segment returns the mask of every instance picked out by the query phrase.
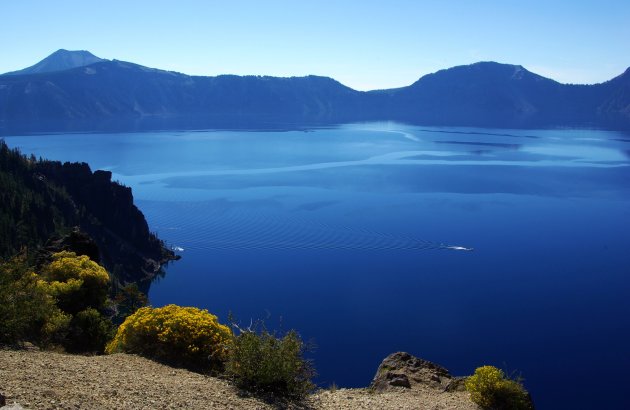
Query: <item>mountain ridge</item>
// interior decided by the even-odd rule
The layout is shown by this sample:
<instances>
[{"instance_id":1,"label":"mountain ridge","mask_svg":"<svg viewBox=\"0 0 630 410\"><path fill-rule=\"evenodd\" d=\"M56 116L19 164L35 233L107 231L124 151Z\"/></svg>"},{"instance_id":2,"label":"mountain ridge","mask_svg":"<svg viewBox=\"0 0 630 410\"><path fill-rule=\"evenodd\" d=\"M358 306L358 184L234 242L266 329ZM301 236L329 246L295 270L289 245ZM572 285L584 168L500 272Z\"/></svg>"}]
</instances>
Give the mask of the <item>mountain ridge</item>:
<instances>
[{"instance_id":1,"label":"mountain ridge","mask_svg":"<svg viewBox=\"0 0 630 410\"><path fill-rule=\"evenodd\" d=\"M537 127L576 126L630 129L630 68L620 75L604 83L589 85L563 84L531 72L521 66L491 62L482 62L445 69L423 76L408 86L385 90L357 91L329 77L314 76L290 77L218 75L213 77L194 76L142 66L134 63L115 60L101 60L96 62L59 71L32 74L26 73L0 76L0 132L71 131L125 130L228 127L259 128L261 124L288 124L321 125L346 122L390 120L428 125L532 128Z\"/></svg>"}]
</instances>

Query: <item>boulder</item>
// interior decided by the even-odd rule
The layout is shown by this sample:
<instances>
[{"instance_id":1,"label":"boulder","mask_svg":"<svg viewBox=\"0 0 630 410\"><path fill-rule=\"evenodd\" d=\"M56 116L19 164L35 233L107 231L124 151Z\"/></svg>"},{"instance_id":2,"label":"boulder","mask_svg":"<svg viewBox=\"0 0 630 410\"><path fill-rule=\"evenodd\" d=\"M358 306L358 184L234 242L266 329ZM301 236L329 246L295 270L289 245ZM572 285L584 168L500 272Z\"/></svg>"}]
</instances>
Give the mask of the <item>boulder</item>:
<instances>
[{"instance_id":1,"label":"boulder","mask_svg":"<svg viewBox=\"0 0 630 410\"><path fill-rule=\"evenodd\" d=\"M406 352L397 352L386 357L380 365L372 382L370 387L376 391L385 391L400 388L407 388L412 389L417 386L426 386L444 391L450 384L453 378L446 369L433 363L416 357Z\"/></svg>"}]
</instances>

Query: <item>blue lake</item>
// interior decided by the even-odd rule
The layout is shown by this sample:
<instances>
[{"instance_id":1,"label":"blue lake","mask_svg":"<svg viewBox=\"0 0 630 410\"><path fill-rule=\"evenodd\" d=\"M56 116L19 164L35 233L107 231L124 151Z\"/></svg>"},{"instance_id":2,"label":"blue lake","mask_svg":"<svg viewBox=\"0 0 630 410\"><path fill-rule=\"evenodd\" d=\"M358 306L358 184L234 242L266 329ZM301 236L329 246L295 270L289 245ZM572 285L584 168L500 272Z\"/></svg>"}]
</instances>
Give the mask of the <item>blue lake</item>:
<instances>
[{"instance_id":1,"label":"blue lake","mask_svg":"<svg viewBox=\"0 0 630 410\"><path fill-rule=\"evenodd\" d=\"M49 159L88 162L93 169L110 169L117 180L132 187L137 205L144 212L153 231L182 254L182 259L168 266L166 276L151 286L150 298L154 307L171 303L205 307L225 321L230 310L246 325L251 319L266 318L270 327L294 328L316 345L313 357L320 385L367 386L384 356L402 350L443 365L456 375L471 374L478 365L490 364L522 373L538 408L630 408L630 397L626 393L630 363L630 135L618 132L591 130L511 130L419 127L393 123L369 123L299 131L193 131L119 134L66 134L5 137L7 144Z\"/></svg>"}]
</instances>

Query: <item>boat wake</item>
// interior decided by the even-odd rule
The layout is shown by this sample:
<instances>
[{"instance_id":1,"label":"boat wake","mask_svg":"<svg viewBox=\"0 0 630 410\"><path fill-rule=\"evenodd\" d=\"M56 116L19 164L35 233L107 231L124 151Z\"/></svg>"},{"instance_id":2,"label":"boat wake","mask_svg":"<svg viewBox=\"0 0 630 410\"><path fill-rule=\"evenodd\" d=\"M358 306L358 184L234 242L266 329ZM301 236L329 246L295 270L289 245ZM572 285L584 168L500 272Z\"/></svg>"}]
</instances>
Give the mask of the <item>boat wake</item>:
<instances>
[{"instance_id":1,"label":"boat wake","mask_svg":"<svg viewBox=\"0 0 630 410\"><path fill-rule=\"evenodd\" d=\"M224 209L214 212L209 212L204 215L203 226L199 226L199 220L190 220L191 227L183 225L179 229L168 231L169 242L180 244L172 249L180 252L184 250L235 250L242 249L261 250L304 249L377 250L417 250L421 251L438 250L470 251L474 248L446 245L441 242L423 239L403 234L391 233L345 225L331 224L284 213L266 213L243 208Z\"/></svg>"},{"instance_id":2,"label":"boat wake","mask_svg":"<svg viewBox=\"0 0 630 410\"><path fill-rule=\"evenodd\" d=\"M474 248L468 247L458 246L444 245L444 249L447 249L461 251L474 251Z\"/></svg>"}]
</instances>

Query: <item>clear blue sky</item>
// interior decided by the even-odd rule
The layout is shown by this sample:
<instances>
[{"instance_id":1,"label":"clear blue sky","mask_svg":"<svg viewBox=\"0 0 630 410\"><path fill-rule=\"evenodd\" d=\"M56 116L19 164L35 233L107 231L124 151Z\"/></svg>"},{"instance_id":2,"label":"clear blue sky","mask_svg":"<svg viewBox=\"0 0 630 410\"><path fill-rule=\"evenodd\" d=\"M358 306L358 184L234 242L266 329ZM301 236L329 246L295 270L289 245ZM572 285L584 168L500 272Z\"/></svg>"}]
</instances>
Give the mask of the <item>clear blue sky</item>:
<instances>
[{"instance_id":1,"label":"clear blue sky","mask_svg":"<svg viewBox=\"0 0 630 410\"><path fill-rule=\"evenodd\" d=\"M88 50L102 58L131 61L148 66L199 75L236 74L258 74L284 76L315 74L329 76L359 90L396 87L410 84L425 74L453 66L488 60L522 65L530 70L562 82L592 83L605 81L623 72L630 64L630 0L568 1L403 0L359 1L298 0L222 1L203 0L154 1L136 0L83 1L67 0L0 0L0 73L30 66L57 49Z\"/></svg>"}]
</instances>

